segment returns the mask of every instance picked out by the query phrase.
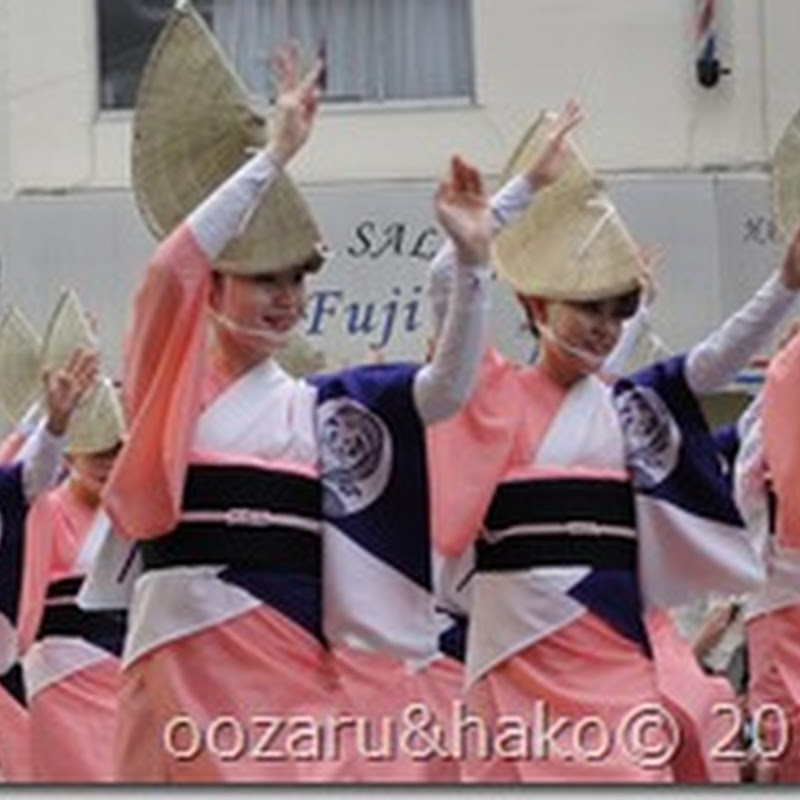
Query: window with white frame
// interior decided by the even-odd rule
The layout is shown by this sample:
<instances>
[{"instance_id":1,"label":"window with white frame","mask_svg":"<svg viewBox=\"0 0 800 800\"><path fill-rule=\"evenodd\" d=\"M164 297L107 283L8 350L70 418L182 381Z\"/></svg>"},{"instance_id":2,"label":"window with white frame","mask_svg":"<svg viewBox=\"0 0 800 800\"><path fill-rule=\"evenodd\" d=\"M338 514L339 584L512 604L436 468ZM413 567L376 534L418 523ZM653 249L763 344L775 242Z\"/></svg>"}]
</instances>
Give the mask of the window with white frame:
<instances>
[{"instance_id":1,"label":"window with white frame","mask_svg":"<svg viewBox=\"0 0 800 800\"><path fill-rule=\"evenodd\" d=\"M195 0L240 75L254 94L270 99L273 89L267 64L277 47L295 39L308 60L321 51L327 63L325 101L345 103L384 103L392 101L462 99L473 99L473 67L471 13L471 0ZM141 69L173 0L96 0L98 6L101 64L101 108L131 108Z\"/></svg>"}]
</instances>

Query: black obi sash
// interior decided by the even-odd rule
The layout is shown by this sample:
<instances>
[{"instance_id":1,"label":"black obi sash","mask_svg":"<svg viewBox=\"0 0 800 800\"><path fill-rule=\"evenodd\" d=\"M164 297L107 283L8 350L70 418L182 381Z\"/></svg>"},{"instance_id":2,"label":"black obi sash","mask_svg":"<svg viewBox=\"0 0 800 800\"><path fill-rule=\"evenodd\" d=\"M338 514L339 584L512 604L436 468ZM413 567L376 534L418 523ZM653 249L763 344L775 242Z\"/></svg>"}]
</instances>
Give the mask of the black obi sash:
<instances>
[{"instance_id":1,"label":"black obi sash","mask_svg":"<svg viewBox=\"0 0 800 800\"><path fill-rule=\"evenodd\" d=\"M44 611L36 636L37 641L56 636L61 637L80 638L105 650L116 657L121 656L126 628L126 611L87 611L79 607L75 601L83 581L83 577L72 577L53 582L48 586Z\"/></svg>"},{"instance_id":2,"label":"black obi sash","mask_svg":"<svg viewBox=\"0 0 800 800\"><path fill-rule=\"evenodd\" d=\"M572 478L507 482L499 486L485 519L486 536L477 542L476 571L504 571L550 566L589 566L598 568L635 569L637 554L633 489L629 483L615 480Z\"/></svg>"}]
</instances>

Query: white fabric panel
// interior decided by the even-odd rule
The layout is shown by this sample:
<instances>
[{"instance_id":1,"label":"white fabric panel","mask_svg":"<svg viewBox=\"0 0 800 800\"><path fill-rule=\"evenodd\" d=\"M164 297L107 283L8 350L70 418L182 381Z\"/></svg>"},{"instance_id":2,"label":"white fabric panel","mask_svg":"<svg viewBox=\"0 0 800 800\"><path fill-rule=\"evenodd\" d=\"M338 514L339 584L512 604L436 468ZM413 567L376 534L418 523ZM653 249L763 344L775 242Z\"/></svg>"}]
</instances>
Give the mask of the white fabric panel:
<instances>
[{"instance_id":1,"label":"white fabric panel","mask_svg":"<svg viewBox=\"0 0 800 800\"><path fill-rule=\"evenodd\" d=\"M644 601L647 607L667 607L685 604L713 589L716 593L738 594L759 588L765 580L765 569L754 544L741 529L709 520L703 520L675 506L649 496L638 495L636 500L640 534L639 541L639 573Z\"/></svg>"},{"instance_id":2,"label":"white fabric panel","mask_svg":"<svg viewBox=\"0 0 800 800\"><path fill-rule=\"evenodd\" d=\"M85 610L112 610L129 609L136 580L143 572L143 563L135 542L121 536L108 524L103 524L108 518L103 514L97 517L87 540L87 545L90 541L97 549L91 561L87 563L84 580L76 599L77 606ZM94 539L95 535L100 538L99 543ZM90 557L87 551L86 558Z\"/></svg>"},{"instance_id":3,"label":"white fabric panel","mask_svg":"<svg viewBox=\"0 0 800 800\"><path fill-rule=\"evenodd\" d=\"M623 472L625 468L624 443L617 413L612 403L610 389L594 376L590 376L575 385L566 396L536 455L536 462L548 466L579 466L591 469L608 469Z\"/></svg>"},{"instance_id":4,"label":"white fabric panel","mask_svg":"<svg viewBox=\"0 0 800 800\"><path fill-rule=\"evenodd\" d=\"M565 567L559 568L537 569L535 577L528 571L492 573L477 573L473 581L472 598L474 614L471 618L466 668L468 686L497 664L573 621L586 612L584 606L567 595L568 591L590 573L589 567Z\"/></svg>"},{"instance_id":5,"label":"white fabric panel","mask_svg":"<svg viewBox=\"0 0 800 800\"><path fill-rule=\"evenodd\" d=\"M117 660L105 650L82 639L71 637L54 636L34 643L22 658L26 692L29 703L36 694L51 685L59 682L80 671L106 660Z\"/></svg>"},{"instance_id":6,"label":"white fabric panel","mask_svg":"<svg viewBox=\"0 0 800 800\"><path fill-rule=\"evenodd\" d=\"M362 548L331 524L327 524L324 535L323 598L325 635L333 645L342 644L361 651L376 651L402 658L423 660L433 657L438 651L438 627L434 611L434 598L432 594ZM379 587L372 593L369 587Z\"/></svg>"},{"instance_id":7,"label":"white fabric panel","mask_svg":"<svg viewBox=\"0 0 800 800\"><path fill-rule=\"evenodd\" d=\"M226 389L202 414L197 426L193 445L195 450L256 456L268 460L288 460L316 466L318 456L314 424L316 390L307 383L293 379L273 360L269 359L253 368Z\"/></svg>"},{"instance_id":8,"label":"white fabric panel","mask_svg":"<svg viewBox=\"0 0 800 800\"><path fill-rule=\"evenodd\" d=\"M0 676L6 673L14 664L18 656L18 645L17 634L15 629L4 615L0 613Z\"/></svg>"},{"instance_id":9,"label":"white fabric panel","mask_svg":"<svg viewBox=\"0 0 800 800\"><path fill-rule=\"evenodd\" d=\"M259 607L262 603L248 592L217 577L224 568L220 566L203 566L199 567L178 567L147 572L137 581L129 614L129 631L123 655L123 667L127 667L147 652L165 643L203 630Z\"/></svg>"}]
</instances>

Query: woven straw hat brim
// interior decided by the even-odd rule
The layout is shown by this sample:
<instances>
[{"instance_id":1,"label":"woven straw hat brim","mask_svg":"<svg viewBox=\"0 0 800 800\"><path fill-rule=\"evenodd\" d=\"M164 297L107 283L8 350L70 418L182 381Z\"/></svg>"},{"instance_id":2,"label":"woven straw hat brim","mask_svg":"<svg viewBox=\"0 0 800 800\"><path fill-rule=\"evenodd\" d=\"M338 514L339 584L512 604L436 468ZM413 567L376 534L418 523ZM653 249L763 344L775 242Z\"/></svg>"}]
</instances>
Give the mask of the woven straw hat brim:
<instances>
[{"instance_id":1,"label":"woven straw hat brim","mask_svg":"<svg viewBox=\"0 0 800 800\"><path fill-rule=\"evenodd\" d=\"M163 238L218 186L249 158L250 149L262 147L266 141L265 119L251 107L246 88L228 63L217 42L201 16L189 2L172 11L150 54L139 85L133 123L132 182L137 205L146 223L157 238Z\"/></svg>"},{"instance_id":2,"label":"woven straw hat brim","mask_svg":"<svg viewBox=\"0 0 800 800\"><path fill-rule=\"evenodd\" d=\"M81 400L71 415L66 434L65 452L74 455L83 454L88 455L106 452L122 442L126 434L126 428L122 406L117 391L109 378L101 377Z\"/></svg>"},{"instance_id":3,"label":"woven straw hat brim","mask_svg":"<svg viewBox=\"0 0 800 800\"><path fill-rule=\"evenodd\" d=\"M503 230L496 240L496 263L498 273L522 294L556 300L591 301L608 298L634 290L639 286L640 262L637 246L587 160L574 144L568 141L566 161L558 181L540 191L521 217ZM544 145L552 127L552 115L541 115L526 133L503 172L504 180L520 173L530 164Z\"/></svg>"},{"instance_id":4,"label":"woven straw hat brim","mask_svg":"<svg viewBox=\"0 0 800 800\"><path fill-rule=\"evenodd\" d=\"M776 147L773 157L773 175L772 180L773 206L776 224L784 238L790 239L800 220L800 111L798 111L787 126Z\"/></svg>"},{"instance_id":5,"label":"woven straw hat brim","mask_svg":"<svg viewBox=\"0 0 800 800\"><path fill-rule=\"evenodd\" d=\"M10 422L17 424L41 394L41 382L39 368L39 362L41 347L41 339L29 321L17 307L10 307L0 324L0 403Z\"/></svg>"},{"instance_id":6,"label":"woven straw hat brim","mask_svg":"<svg viewBox=\"0 0 800 800\"><path fill-rule=\"evenodd\" d=\"M232 240L222 253L219 264L220 271L249 275L277 273L291 267L306 265L310 271L318 271L324 260L324 251L320 243L320 235L309 209L298 189L285 173L277 175L259 203L241 234Z\"/></svg>"},{"instance_id":7,"label":"woven straw hat brim","mask_svg":"<svg viewBox=\"0 0 800 800\"><path fill-rule=\"evenodd\" d=\"M89 350L97 349L99 344L75 290L64 290L47 324L43 338L40 359L40 373L64 368L68 363L74 351L78 348Z\"/></svg>"},{"instance_id":8,"label":"woven straw hat brim","mask_svg":"<svg viewBox=\"0 0 800 800\"><path fill-rule=\"evenodd\" d=\"M258 149L263 147L267 139L264 119L251 105L248 92L205 23L189 2L173 10L149 57L138 92L134 120L132 175L137 204L149 228L159 238L163 238ZM316 271L325 262L320 235L309 208L288 175L279 173L238 237L223 252L218 264L220 271L246 275L270 274L301 265Z\"/></svg>"}]
</instances>

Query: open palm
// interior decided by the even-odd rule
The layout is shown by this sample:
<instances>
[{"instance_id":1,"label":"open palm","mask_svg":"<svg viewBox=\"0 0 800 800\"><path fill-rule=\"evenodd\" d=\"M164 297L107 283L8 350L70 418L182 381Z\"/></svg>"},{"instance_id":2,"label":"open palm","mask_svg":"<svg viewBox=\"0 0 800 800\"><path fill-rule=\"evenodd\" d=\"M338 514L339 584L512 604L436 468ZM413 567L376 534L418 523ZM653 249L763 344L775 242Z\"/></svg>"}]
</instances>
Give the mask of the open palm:
<instances>
[{"instance_id":1,"label":"open palm","mask_svg":"<svg viewBox=\"0 0 800 800\"><path fill-rule=\"evenodd\" d=\"M491 237L491 223L488 199L485 194L481 177L478 171L456 155L451 161L450 172L440 183L435 196L435 206L437 219L453 242L458 255L458 261L463 265L483 264L488 263Z\"/></svg>"}]
</instances>

